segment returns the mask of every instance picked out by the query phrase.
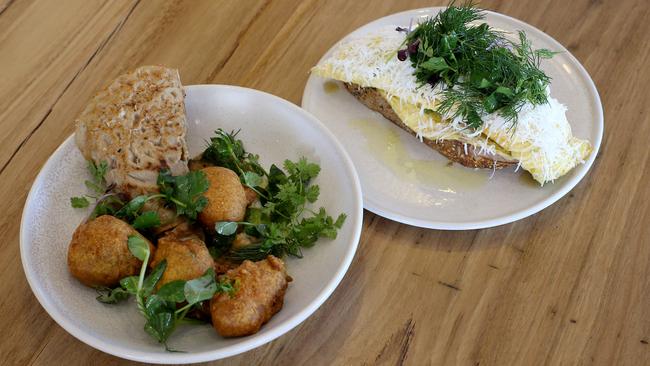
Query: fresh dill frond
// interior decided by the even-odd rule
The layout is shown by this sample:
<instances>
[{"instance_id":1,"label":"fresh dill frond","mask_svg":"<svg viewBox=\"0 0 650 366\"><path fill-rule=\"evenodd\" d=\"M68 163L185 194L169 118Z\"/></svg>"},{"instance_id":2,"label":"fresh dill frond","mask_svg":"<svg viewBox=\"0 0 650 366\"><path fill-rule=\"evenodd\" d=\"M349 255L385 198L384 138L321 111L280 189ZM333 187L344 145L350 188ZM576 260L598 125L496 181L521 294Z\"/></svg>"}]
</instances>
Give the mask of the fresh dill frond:
<instances>
[{"instance_id":1,"label":"fresh dill frond","mask_svg":"<svg viewBox=\"0 0 650 366\"><path fill-rule=\"evenodd\" d=\"M453 0L445 10L419 24L420 25L407 35L404 49L398 51L397 57L403 61L409 59L415 70L414 74L419 84L443 85L442 98L436 112L451 118L460 117L470 128L479 129L483 124L483 116L495 112L514 124L521 109L526 103L539 104L547 103L546 89L551 79L539 68L541 60L552 57L555 53L546 49L534 50L523 31L519 31L519 42L514 42L505 38L503 33L492 29L487 23L469 24L484 19L484 14L469 1L457 7Z\"/></svg>"}]
</instances>

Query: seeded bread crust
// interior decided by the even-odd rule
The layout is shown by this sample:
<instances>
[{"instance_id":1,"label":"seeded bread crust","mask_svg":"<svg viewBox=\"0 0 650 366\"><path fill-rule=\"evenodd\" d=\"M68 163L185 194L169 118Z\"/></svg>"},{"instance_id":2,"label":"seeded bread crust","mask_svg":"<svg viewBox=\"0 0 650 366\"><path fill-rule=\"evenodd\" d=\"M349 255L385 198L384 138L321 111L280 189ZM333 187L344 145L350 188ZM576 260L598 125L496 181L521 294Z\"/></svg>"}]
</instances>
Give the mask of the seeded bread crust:
<instances>
[{"instance_id":1,"label":"seeded bread crust","mask_svg":"<svg viewBox=\"0 0 650 366\"><path fill-rule=\"evenodd\" d=\"M466 150L463 142L456 140L440 140L440 141L423 138L424 143L452 161L467 167L476 168L500 169L514 165L517 162L513 161L502 160L498 157L475 154L474 151L480 150L472 145L468 144ZM364 87L351 83L344 83L346 89L356 98L367 107L372 110L378 112L393 123L415 136L417 135L411 128L404 124L381 93L374 88Z\"/></svg>"},{"instance_id":2,"label":"seeded bread crust","mask_svg":"<svg viewBox=\"0 0 650 366\"><path fill-rule=\"evenodd\" d=\"M184 102L184 93L177 70L159 66L144 66L121 75L92 98L84 110L76 120L76 143L85 158L98 164L103 161L109 165L106 176L107 184L116 184L116 190L131 197L158 191L157 180L158 172L163 169L169 169L172 175L182 175L188 172L188 152L186 144L186 122Z\"/></svg>"}]
</instances>

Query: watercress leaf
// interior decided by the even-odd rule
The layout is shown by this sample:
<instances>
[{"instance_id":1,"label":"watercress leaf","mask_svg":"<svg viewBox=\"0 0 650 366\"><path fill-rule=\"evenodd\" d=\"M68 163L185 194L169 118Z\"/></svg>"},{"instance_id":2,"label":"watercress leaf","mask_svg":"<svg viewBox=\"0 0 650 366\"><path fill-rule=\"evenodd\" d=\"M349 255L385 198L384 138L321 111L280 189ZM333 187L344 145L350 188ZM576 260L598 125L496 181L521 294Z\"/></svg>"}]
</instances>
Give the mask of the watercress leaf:
<instances>
[{"instance_id":1,"label":"watercress leaf","mask_svg":"<svg viewBox=\"0 0 650 366\"><path fill-rule=\"evenodd\" d=\"M160 226L161 222L160 223L160 218L157 212L153 211L145 211L135 219L132 225L136 230L142 230L154 227Z\"/></svg>"},{"instance_id":2,"label":"watercress leaf","mask_svg":"<svg viewBox=\"0 0 650 366\"><path fill-rule=\"evenodd\" d=\"M138 286L138 276L131 276L120 279L120 283L121 287L126 291L131 294L136 294L138 290L137 288Z\"/></svg>"},{"instance_id":3,"label":"watercress leaf","mask_svg":"<svg viewBox=\"0 0 650 366\"><path fill-rule=\"evenodd\" d=\"M176 311L176 304L168 301L156 294L154 294L148 297L147 297L144 303L145 312L148 317L151 317L158 313L170 311Z\"/></svg>"},{"instance_id":4,"label":"watercress leaf","mask_svg":"<svg viewBox=\"0 0 650 366\"><path fill-rule=\"evenodd\" d=\"M100 302L108 304L115 304L119 302L128 298L129 293L120 287L113 289L106 287L101 286L96 288L98 295L96 299Z\"/></svg>"},{"instance_id":5,"label":"watercress leaf","mask_svg":"<svg viewBox=\"0 0 650 366\"><path fill-rule=\"evenodd\" d=\"M159 342L161 343L165 343L175 328L175 318L173 312L169 311L165 311L156 313L149 317L146 322L144 327L145 331Z\"/></svg>"},{"instance_id":6,"label":"watercress leaf","mask_svg":"<svg viewBox=\"0 0 650 366\"><path fill-rule=\"evenodd\" d=\"M89 206L89 202L87 198L85 197L70 197L71 205L74 208L84 208Z\"/></svg>"},{"instance_id":7,"label":"watercress leaf","mask_svg":"<svg viewBox=\"0 0 650 366\"><path fill-rule=\"evenodd\" d=\"M215 282L214 270L210 267L203 276L186 282L184 289L184 295L189 305L213 298L212 297L218 288Z\"/></svg>"},{"instance_id":8,"label":"watercress leaf","mask_svg":"<svg viewBox=\"0 0 650 366\"><path fill-rule=\"evenodd\" d=\"M215 225L215 229L217 233L221 235L225 235L225 236L234 234L237 230L238 224L237 222L231 222L225 221L223 222L217 222Z\"/></svg>"},{"instance_id":9,"label":"watercress leaf","mask_svg":"<svg viewBox=\"0 0 650 366\"><path fill-rule=\"evenodd\" d=\"M186 281L182 280L176 280L167 283L161 287L156 293L157 296L166 301L178 303L185 301L184 288Z\"/></svg>"},{"instance_id":10,"label":"watercress leaf","mask_svg":"<svg viewBox=\"0 0 650 366\"><path fill-rule=\"evenodd\" d=\"M158 282L162 276L167 267L167 262L164 258L162 261L158 263L152 271L144 280L142 289L144 296L148 296L153 290L155 286Z\"/></svg>"},{"instance_id":11,"label":"watercress leaf","mask_svg":"<svg viewBox=\"0 0 650 366\"><path fill-rule=\"evenodd\" d=\"M137 258L142 261L149 257L150 253L150 249L148 244L145 239L141 236L137 235L130 235L128 238L128 247L131 253Z\"/></svg>"},{"instance_id":12,"label":"watercress leaf","mask_svg":"<svg viewBox=\"0 0 650 366\"><path fill-rule=\"evenodd\" d=\"M244 172L243 175L244 184L250 187L255 187L259 186L262 182L262 178L259 174L252 172Z\"/></svg>"}]
</instances>

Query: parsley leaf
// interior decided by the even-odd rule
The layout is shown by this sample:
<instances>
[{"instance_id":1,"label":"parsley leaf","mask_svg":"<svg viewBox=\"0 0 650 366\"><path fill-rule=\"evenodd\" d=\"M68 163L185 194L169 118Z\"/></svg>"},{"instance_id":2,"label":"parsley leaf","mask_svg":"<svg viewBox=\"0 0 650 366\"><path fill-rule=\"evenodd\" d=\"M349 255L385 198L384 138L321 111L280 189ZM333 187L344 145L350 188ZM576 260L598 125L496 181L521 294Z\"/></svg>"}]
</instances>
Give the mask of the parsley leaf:
<instances>
[{"instance_id":1,"label":"parsley leaf","mask_svg":"<svg viewBox=\"0 0 650 366\"><path fill-rule=\"evenodd\" d=\"M142 230L160 226L161 222L158 213L154 211L145 211L134 220L132 226L137 230Z\"/></svg>"}]
</instances>

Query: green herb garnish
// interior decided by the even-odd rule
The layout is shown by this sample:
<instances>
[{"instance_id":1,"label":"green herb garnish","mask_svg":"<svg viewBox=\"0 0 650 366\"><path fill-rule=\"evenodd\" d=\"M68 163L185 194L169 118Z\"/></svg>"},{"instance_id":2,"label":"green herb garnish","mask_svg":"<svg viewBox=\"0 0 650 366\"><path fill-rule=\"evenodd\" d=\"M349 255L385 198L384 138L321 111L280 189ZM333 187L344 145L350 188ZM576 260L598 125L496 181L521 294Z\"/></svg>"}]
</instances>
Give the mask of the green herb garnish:
<instances>
[{"instance_id":1,"label":"green herb garnish","mask_svg":"<svg viewBox=\"0 0 650 366\"><path fill-rule=\"evenodd\" d=\"M205 174L200 171L192 171L182 176L172 176L168 170L162 170L159 174L157 182L160 190L160 194L151 196L153 198L161 197L174 204L179 215L184 215L194 221L197 217L198 213L202 211L208 203L207 199L203 195L209 187L209 182Z\"/></svg>"},{"instance_id":2,"label":"green herb garnish","mask_svg":"<svg viewBox=\"0 0 650 366\"><path fill-rule=\"evenodd\" d=\"M259 163L259 156L246 152L242 141L235 138L240 131L235 131L228 133L221 129L215 130L215 136L211 138L207 148L202 155L202 159L215 165L227 168L236 172L242 178L242 182L244 182L243 178L246 172L256 173L258 175L264 175L265 171Z\"/></svg>"},{"instance_id":3,"label":"green herb garnish","mask_svg":"<svg viewBox=\"0 0 650 366\"><path fill-rule=\"evenodd\" d=\"M207 270L203 276L189 281L178 280L167 283L154 293L155 287L166 269L167 263L163 260L145 277L146 271L151 255L149 245L139 236L133 235L128 237L128 248L133 255L142 261L142 265L139 276L124 277L120 282L120 286L114 289L104 288L97 288L99 295L96 300L104 303L113 304L126 299L130 295L134 295L138 308L145 319L144 330L160 343L164 344L167 351L174 351L167 346L167 341L178 325L188 321L185 317L190 310L201 306L202 302L210 299L217 293L227 293L233 296L236 291L236 284L227 278L216 280L213 268Z\"/></svg>"},{"instance_id":4,"label":"green herb garnish","mask_svg":"<svg viewBox=\"0 0 650 366\"><path fill-rule=\"evenodd\" d=\"M269 172L265 174L268 178L268 184L264 190L258 187L263 203L263 207L249 208L245 222L220 222L216 224L215 229L218 235L225 236L234 235L240 225L244 226L246 233L261 240L257 243L230 252L229 257L235 260L260 260L271 254L280 257L287 255L302 257L301 248L312 247L319 237L335 238L338 230L343 224L346 218L345 214L340 214L336 220L327 214L325 208L320 208L318 212L314 212L306 208L306 204L315 203L319 195L319 189L317 185L310 185L311 181L320 173L320 167L316 164L310 163L304 157L295 162L285 159L284 166L284 171L273 164Z\"/></svg>"},{"instance_id":5,"label":"green herb garnish","mask_svg":"<svg viewBox=\"0 0 650 366\"><path fill-rule=\"evenodd\" d=\"M81 197L70 197L71 205L74 208L83 208L88 207L90 203L86 197L81 196Z\"/></svg>"},{"instance_id":6,"label":"green herb garnish","mask_svg":"<svg viewBox=\"0 0 650 366\"><path fill-rule=\"evenodd\" d=\"M419 84L443 85L441 101L435 112L451 118L460 117L470 128L479 129L483 124L482 116L496 112L508 121L516 124L519 111L527 102L536 105L547 103L546 89L551 79L539 68L541 59L551 58L555 53L546 49L533 50L523 30L519 32L519 42L512 42L485 23L469 25L469 23L484 19L484 14L469 1L460 6L455 6L455 1L451 1L448 8L423 22L407 35L405 42L406 48L398 51L398 58L405 61L407 56L415 69L414 75Z\"/></svg>"},{"instance_id":7,"label":"green herb garnish","mask_svg":"<svg viewBox=\"0 0 650 366\"><path fill-rule=\"evenodd\" d=\"M209 182L203 172L197 171L188 173L182 176L172 176L169 171L164 170L159 173L157 183L161 193L146 195L140 195L125 203L120 199L120 195L113 193L107 185L104 177L109 166L104 162L96 165L90 160L87 165L93 179L85 181L86 186L100 194L100 197L88 196L95 199L95 205L89 216L90 219L103 215L111 215L126 221L139 231L159 226L161 222L158 213L151 211L142 212L145 203L152 199L161 198L175 207L178 214L186 216L192 220L196 219L198 214L207 204L207 200L203 195L209 186ZM71 206L75 208L85 208L91 204L87 197L71 197Z\"/></svg>"},{"instance_id":8,"label":"green herb garnish","mask_svg":"<svg viewBox=\"0 0 650 366\"><path fill-rule=\"evenodd\" d=\"M85 180L84 183L89 189L100 196L104 194L108 189L106 184L105 175L108 169L108 165L105 161L101 161L99 164L95 164L92 160L87 160L87 168L91 175L92 180ZM97 199L98 197L90 195L85 196L73 197L70 198L72 208L84 208L89 206L90 202L87 197Z\"/></svg>"}]
</instances>

